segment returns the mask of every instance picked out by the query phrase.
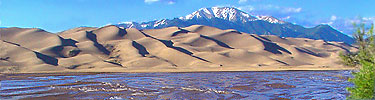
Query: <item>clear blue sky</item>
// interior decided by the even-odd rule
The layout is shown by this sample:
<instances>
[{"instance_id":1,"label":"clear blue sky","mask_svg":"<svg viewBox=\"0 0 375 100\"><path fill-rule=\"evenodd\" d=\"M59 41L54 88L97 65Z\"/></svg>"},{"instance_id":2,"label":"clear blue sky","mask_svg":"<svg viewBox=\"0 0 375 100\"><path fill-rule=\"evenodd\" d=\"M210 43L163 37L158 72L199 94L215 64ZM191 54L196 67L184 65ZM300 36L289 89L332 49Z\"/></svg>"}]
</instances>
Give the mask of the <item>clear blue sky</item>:
<instances>
[{"instance_id":1,"label":"clear blue sky","mask_svg":"<svg viewBox=\"0 0 375 100\"><path fill-rule=\"evenodd\" d=\"M41 28L51 32L57 32L68 29L81 26L90 26L99 27L108 24L114 24L127 21L134 21L138 22L156 20L154 19L173 18L187 15L203 7L226 6L236 7L244 11L254 15L270 15L286 21L302 25L306 27L311 27L320 24L328 24L346 33L350 32L351 23L357 21L356 17L360 16L366 21L370 23L375 21L375 15L374 11L375 7L375 0L0 0L0 27L28 27Z\"/></svg>"}]
</instances>

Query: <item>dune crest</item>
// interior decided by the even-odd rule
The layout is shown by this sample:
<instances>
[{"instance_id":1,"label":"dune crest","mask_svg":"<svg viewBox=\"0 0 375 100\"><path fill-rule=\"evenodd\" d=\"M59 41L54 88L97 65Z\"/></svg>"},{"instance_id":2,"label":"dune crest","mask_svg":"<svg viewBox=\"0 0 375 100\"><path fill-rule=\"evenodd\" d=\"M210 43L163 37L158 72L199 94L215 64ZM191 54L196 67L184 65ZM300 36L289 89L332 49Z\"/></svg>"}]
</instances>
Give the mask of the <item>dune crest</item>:
<instances>
[{"instance_id":1,"label":"dune crest","mask_svg":"<svg viewBox=\"0 0 375 100\"><path fill-rule=\"evenodd\" d=\"M133 28L125 29L111 25L100 28L81 27L65 31L55 34L39 29L30 28L4 28L0 29L0 72L5 73L13 72L18 73L49 72L176 72L199 71L258 71L281 70L328 70L351 69L340 64L338 59L339 52L346 52L356 50L356 48L347 44L336 42L331 42L301 38L283 38L271 35L259 35L243 33L232 29L226 30L222 30L213 27L198 25L194 25L182 28L178 27L172 27L161 29L138 30Z\"/></svg>"}]
</instances>

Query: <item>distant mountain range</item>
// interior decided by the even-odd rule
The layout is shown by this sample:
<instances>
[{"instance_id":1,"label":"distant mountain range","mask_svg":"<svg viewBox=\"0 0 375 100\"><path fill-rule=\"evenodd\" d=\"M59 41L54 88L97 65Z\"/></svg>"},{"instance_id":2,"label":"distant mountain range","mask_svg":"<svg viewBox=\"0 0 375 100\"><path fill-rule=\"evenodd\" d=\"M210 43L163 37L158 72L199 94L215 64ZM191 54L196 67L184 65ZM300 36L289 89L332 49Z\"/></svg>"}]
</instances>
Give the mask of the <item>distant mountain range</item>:
<instances>
[{"instance_id":1,"label":"distant mountain range","mask_svg":"<svg viewBox=\"0 0 375 100\"><path fill-rule=\"evenodd\" d=\"M159 29L173 26L182 27L187 27L193 25L203 25L210 26L222 29L235 29L239 31L252 34L264 35L276 35L282 37L308 38L313 39L319 39L327 41L331 41L344 42L350 44L354 42L353 38L342 33L334 29L328 25L320 25L311 28L307 28L287 22L278 19L271 16L253 16L245 12L235 8L231 7L214 7L210 8L202 8L186 16L172 19L165 19L139 23L135 22L124 22L115 25L117 26L126 28L149 29Z\"/></svg>"}]
</instances>

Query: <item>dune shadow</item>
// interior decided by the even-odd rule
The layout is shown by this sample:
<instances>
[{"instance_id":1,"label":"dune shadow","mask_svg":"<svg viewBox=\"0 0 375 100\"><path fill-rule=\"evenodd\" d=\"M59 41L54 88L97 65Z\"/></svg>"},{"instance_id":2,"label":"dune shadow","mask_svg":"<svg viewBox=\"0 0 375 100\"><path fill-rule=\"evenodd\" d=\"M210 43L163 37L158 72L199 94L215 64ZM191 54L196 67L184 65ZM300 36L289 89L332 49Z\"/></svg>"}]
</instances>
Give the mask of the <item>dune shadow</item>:
<instances>
[{"instance_id":1,"label":"dune shadow","mask_svg":"<svg viewBox=\"0 0 375 100\"><path fill-rule=\"evenodd\" d=\"M140 30L139 30L144 36L149 37L153 39L159 40L158 39L147 34Z\"/></svg>"},{"instance_id":2,"label":"dune shadow","mask_svg":"<svg viewBox=\"0 0 375 100\"><path fill-rule=\"evenodd\" d=\"M225 43L210 37L202 35L199 36L205 39L212 40L213 41L220 46L231 49L235 49L231 47Z\"/></svg>"},{"instance_id":3,"label":"dune shadow","mask_svg":"<svg viewBox=\"0 0 375 100\"><path fill-rule=\"evenodd\" d=\"M121 29L120 27L119 32L117 35L121 37L125 36L127 33L127 32L125 29Z\"/></svg>"},{"instance_id":4,"label":"dune shadow","mask_svg":"<svg viewBox=\"0 0 375 100\"><path fill-rule=\"evenodd\" d=\"M352 45L344 42L343 43L339 43L339 44L351 47L359 49L358 48L358 47Z\"/></svg>"},{"instance_id":5,"label":"dune shadow","mask_svg":"<svg viewBox=\"0 0 375 100\"><path fill-rule=\"evenodd\" d=\"M258 35L258 36L264 40L271 42L273 42L271 40L265 37Z\"/></svg>"},{"instance_id":6,"label":"dune shadow","mask_svg":"<svg viewBox=\"0 0 375 100\"><path fill-rule=\"evenodd\" d=\"M7 60L11 57L3 57L5 58L0 57L0 60L7 61L9 61Z\"/></svg>"},{"instance_id":7,"label":"dune shadow","mask_svg":"<svg viewBox=\"0 0 375 100\"><path fill-rule=\"evenodd\" d=\"M3 40L2 39L3 42L11 44L17 46L22 46L19 44L15 43Z\"/></svg>"},{"instance_id":8,"label":"dune shadow","mask_svg":"<svg viewBox=\"0 0 375 100\"><path fill-rule=\"evenodd\" d=\"M172 48L183 53L190 55L194 54L193 53L183 48L179 47L177 47L173 46L173 42L170 40L166 41L168 40L158 40L161 42L166 46L170 48Z\"/></svg>"},{"instance_id":9,"label":"dune shadow","mask_svg":"<svg viewBox=\"0 0 375 100\"><path fill-rule=\"evenodd\" d=\"M170 64L175 67L177 67L177 65L170 61L159 57L157 56L151 56L151 58L155 58L166 62Z\"/></svg>"},{"instance_id":10,"label":"dune shadow","mask_svg":"<svg viewBox=\"0 0 375 100\"><path fill-rule=\"evenodd\" d=\"M97 42L97 38L96 34L95 34L91 31L86 31L86 37L93 42L94 42L94 46L99 50L105 54L108 55L110 54L110 51L109 51L101 44Z\"/></svg>"},{"instance_id":11,"label":"dune shadow","mask_svg":"<svg viewBox=\"0 0 375 100\"><path fill-rule=\"evenodd\" d=\"M38 58L44 62L44 63L56 66L58 66L58 59L54 58L55 57L51 57L47 55L45 55L41 53L33 51L37 57Z\"/></svg>"},{"instance_id":12,"label":"dune shadow","mask_svg":"<svg viewBox=\"0 0 375 100\"><path fill-rule=\"evenodd\" d=\"M243 34L241 32L237 31L224 31L226 32L222 32L215 35L218 36L223 36L229 34Z\"/></svg>"},{"instance_id":13,"label":"dune shadow","mask_svg":"<svg viewBox=\"0 0 375 100\"><path fill-rule=\"evenodd\" d=\"M273 59L276 61L285 65L289 66L289 64L285 62L279 60Z\"/></svg>"},{"instance_id":14,"label":"dune shadow","mask_svg":"<svg viewBox=\"0 0 375 100\"><path fill-rule=\"evenodd\" d=\"M142 45L134 41L132 41L132 46L136 48L137 49L139 54L141 54L144 58L146 54L150 54L149 53L146 48Z\"/></svg>"},{"instance_id":15,"label":"dune shadow","mask_svg":"<svg viewBox=\"0 0 375 100\"><path fill-rule=\"evenodd\" d=\"M192 57L193 57L206 62L211 62L209 61L204 59L193 55L193 53L183 48L179 47L173 46L173 42L170 40L164 40L158 39L147 34L141 31L141 33L147 37L149 37L153 39L157 40L163 43L166 47L171 48L178 51L191 56Z\"/></svg>"},{"instance_id":16,"label":"dune shadow","mask_svg":"<svg viewBox=\"0 0 375 100\"><path fill-rule=\"evenodd\" d=\"M104 59L104 62L112 64L123 67L125 67L119 63L114 62L110 61L105 61Z\"/></svg>"},{"instance_id":17,"label":"dune shadow","mask_svg":"<svg viewBox=\"0 0 375 100\"><path fill-rule=\"evenodd\" d=\"M202 60L206 62L211 62L209 61L204 59L193 55L193 53L183 48L179 47L173 46L173 42L169 40L170 41L164 40L158 40L161 42L166 46L170 48L174 49L178 51L186 54L198 59Z\"/></svg>"},{"instance_id":18,"label":"dune shadow","mask_svg":"<svg viewBox=\"0 0 375 100\"><path fill-rule=\"evenodd\" d=\"M64 46L56 46L52 48L49 50L55 54L60 57L65 57L60 53L64 48Z\"/></svg>"},{"instance_id":19,"label":"dune shadow","mask_svg":"<svg viewBox=\"0 0 375 100\"><path fill-rule=\"evenodd\" d=\"M72 39L68 38L70 39L65 39L59 36L58 36L61 42L61 46L70 46L77 47L76 43L77 43L79 42Z\"/></svg>"},{"instance_id":20,"label":"dune shadow","mask_svg":"<svg viewBox=\"0 0 375 100\"><path fill-rule=\"evenodd\" d=\"M61 43L61 45L52 47L53 48L49 49L49 51L55 54L60 57L66 58L63 54L59 53L64 49L64 46L70 46L77 47L76 43L78 43L78 42L72 39L65 39L59 36L58 36Z\"/></svg>"},{"instance_id":21,"label":"dune shadow","mask_svg":"<svg viewBox=\"0 0 375 100\"><path fill-rule=\"evenodd\" d=\"M265 48L263 49L265 50L272 53L277 54L281 54L283 53L278 50L280 50L285 52L289 54L293 54L291 52L284 48L280 46L275 43L270 42L266 41L263 40L259 38L252 35L251 36L258 40L262 42Z\"/></svg>"},{"instance_id":22,"label":"dune shadow","mask_svg":"<svg viewBox=\"0 0 375 100\"><path fill-rule=\"evenodd\" d=\"M346 51L346 52L350 52L350 50L348 50L348 49L341 46L330 43L329 43L325 41L326 42L322 45L330 45L341 48L342 49Z\"/></svg>"},{"instance_id":23,"label":"dune shadow","mask_svg":"<svg viewBox=\"0 0 375 100\"><path fill-rule=\"evenodd\" d=\"M95 34L91 31L86 31L86 37L90 40L96 43L97 43L97 38L96 34Z\"/></svg>"},{"instance_id":24,"label":"dune shadow","mask_svg":"<svg viewBox=\"0 0 375 100\"><path fill-rule=\"evenodd\" d=\"M172 37L182 33L186 33L190 32L190 31L183 29L179 28L180 30L173 33L172 36Z\"/></svg>"},{"instance_id":25,"label":"dune shadow","mask_svg":"<svg viewBox=\"0 0 375 100\"><path fill-rule=\"evenodd\" d=\"M236 30L234 30L225 32L226 33L231 33L242 34L242 33Z\"/></svg>"},{"instance_id":26,"label":"dune shadow","mask_svg":"<svg viewBox=\"0 0 375 100\"><path fill-rule=\"evenodd\" d=\"M297 51L309 54L310 55L312 55L318 57L328 57L329 55L318 53L313 52L305 48L300 48L294 47Z\"/></svg>"}]
</instances>

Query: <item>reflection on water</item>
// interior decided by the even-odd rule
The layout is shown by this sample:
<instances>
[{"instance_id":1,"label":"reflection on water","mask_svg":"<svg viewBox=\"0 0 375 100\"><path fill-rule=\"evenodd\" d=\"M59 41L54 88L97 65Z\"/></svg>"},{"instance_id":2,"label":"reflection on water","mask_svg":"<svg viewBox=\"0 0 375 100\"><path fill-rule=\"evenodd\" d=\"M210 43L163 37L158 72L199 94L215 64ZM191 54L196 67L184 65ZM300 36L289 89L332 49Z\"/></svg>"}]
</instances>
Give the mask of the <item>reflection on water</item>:
<instances>
[{"instance_id":1,"label":"reflection on water","mask_svg":"<svg viewBox=\"0 0 375 100\"><path fill-rule=\"evenodd\" d=\"M0 99L89 99L246 99L244 100L253 99L345 99L348 93L344 88L353 85L346 80L351 76L349 71L287 71L283 72L213 72L191 73L111 73L89 74L83 74L79 75L75 74L18 74L0 75L1 84L0 93Z\"/></svg>"}]
</instances>

